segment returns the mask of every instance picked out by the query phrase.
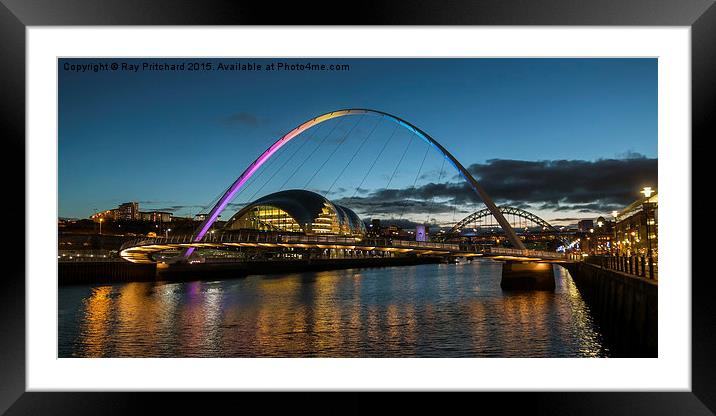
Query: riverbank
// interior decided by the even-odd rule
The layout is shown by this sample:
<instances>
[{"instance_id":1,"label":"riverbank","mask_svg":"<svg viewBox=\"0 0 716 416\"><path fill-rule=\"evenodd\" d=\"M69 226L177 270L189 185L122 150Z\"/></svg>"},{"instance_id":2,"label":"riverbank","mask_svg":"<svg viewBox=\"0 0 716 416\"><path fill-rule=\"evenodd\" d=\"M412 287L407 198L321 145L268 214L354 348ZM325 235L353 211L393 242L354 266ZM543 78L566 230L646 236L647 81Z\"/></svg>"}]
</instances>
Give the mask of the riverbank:
<instances>
[{"instance_id":1,"label":"riverbank","mask_svg":"<svg viewBox=\"0 0 716 416\"><path fill-rule=\"evenodd\" d=\"M362 268L389 267L436 263L440 263L441 257L417 257L368 258L338 259L285 260L281 261L261 261L225 263L174 264L165 269L158 269L158 280L199 280L244 277L249 275L266 274L281 274Z\"/></svg>"},{"instance_id":2,"label":"riverbank","mask_svg":"<svg viewBox=\"0 0 716 416\"><path fill-rule=\"evenodd\" d=\"M617 357L658 357L658 285L655 281L585 263L564 264L571 275L577 287L597 322L613 355Z\"/></svg>"},{"instance_id":3,"label":"riverbank","mask_svg":"<svg viewBox=\"0 0 716 416\"><path fill-rule=\"evenodd\" d=\"M390 267L437 263L441 262L441 257L423 256L412 256L408 257L328 259L265 261L215 263L173 264L163 268L157 268L156 264L137 264L126 262L59 262L58 267L59 285L94 283L112 283L136 281L152 281L156 280L167 281L209 280L243 277L258 274L282 274L360 268Z\"/></svg>"},{"instance_id":4,"label":"riverbank","mask_svg":"<svg viewBox=\"0 0 716 416\"><path fill-rule=\"evenodd\" d=\"M81 284L90 283L148 281L156 280L157 272L156 264L137 264L124 261L75 261L73 262L58 262L58 283L62 285Z\"/></svg>"}]
</instances>

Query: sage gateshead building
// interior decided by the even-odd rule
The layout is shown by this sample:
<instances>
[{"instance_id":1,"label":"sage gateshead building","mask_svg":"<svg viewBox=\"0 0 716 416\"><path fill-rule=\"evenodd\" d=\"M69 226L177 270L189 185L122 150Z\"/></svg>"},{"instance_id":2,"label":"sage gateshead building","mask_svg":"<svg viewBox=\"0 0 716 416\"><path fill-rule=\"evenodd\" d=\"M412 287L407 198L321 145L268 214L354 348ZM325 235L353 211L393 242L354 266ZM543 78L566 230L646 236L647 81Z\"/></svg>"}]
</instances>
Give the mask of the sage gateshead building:
<instances>
[{"instance_id":1,"label":"sage gateshead building","mask_svg":"<svg viewBox=\"0 0 716 416\"><path fill-rule=\"evenodd\" d=\"M267 195L254 201L239 211L228 220L224 228L224 232L259 231L267 232L294 233L306 235L333 235L337 236L361 238L365 235L366 229L364 224L357 214L348 208L334 203L316 193L303 190L286 190Z\"/></svg>"}]
</instances>

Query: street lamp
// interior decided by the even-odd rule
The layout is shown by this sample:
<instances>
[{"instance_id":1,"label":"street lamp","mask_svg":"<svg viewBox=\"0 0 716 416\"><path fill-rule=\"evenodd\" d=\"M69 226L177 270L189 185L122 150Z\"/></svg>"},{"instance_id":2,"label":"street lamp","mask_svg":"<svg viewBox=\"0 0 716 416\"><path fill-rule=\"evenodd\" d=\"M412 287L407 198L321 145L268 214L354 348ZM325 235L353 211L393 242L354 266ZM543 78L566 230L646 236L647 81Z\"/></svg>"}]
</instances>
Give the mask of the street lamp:
<instances>
[{"instance_id":1,"label":"street lamp","mask_svg":"<svg viewBox=\"0 0 716 416\"><path fill-rule=\"evenodd\" d=\"M648 249L648 257L651 266L652 258L652 249L651 244L649 222L650 222L649 217L649 209L650 205L649 199L653 192L652 187L644 187L641 193L645 194L645 199L643 203L644 214L646 222L646 229Z\"/></svg>"},{"instance_id":2,"label":"street lamp","mask_svg":"<svg viewBox=\"0 0 716 416\"><path fill-rule=\"evenodd\" d=\"M104 218L100 218L99 221L99 233L101 236L101 231L103 219Z\"/></svg>"},{"instance_id":3,"label":"street lamp","mask_svg":"<svg viewBox=\"0 0 716 416\"><path fill-rule=\"evenodd\" d=\"M169 228L165 230L165 239L168 239L168 232L172 231L171 230L171 228Z\"/></svg>"},{"instance_id":4,"label":"street lamp","mask_svg":"<svg viewBox=\"0 0 716 416\"><path fill-rule=\"evenodd\" d=\"M618 229L618 218L619 212L615 210L611 213L614 218L613 236L615 240L618 240L619 236ZM617 257L619 254L619 247L618 245L614 247Z\"/></svg>"}]
</instances>

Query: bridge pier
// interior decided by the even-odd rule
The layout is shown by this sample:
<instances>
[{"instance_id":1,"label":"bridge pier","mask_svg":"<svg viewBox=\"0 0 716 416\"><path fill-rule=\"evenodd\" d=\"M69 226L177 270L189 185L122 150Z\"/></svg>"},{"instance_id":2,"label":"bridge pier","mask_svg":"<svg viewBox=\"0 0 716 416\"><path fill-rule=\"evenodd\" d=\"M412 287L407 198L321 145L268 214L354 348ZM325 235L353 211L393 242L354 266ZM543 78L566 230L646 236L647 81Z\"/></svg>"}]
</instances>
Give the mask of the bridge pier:
<instances>
[{"instance_id":1,"label":"bridge pier","mask_svg":"<svg viewBox=\"0 0 716 416\"><path fill-rule=\"evenodd\" d=\"M527 262L513 261L507 261L503 263L501 283L500 285L503 290L510 291L555 291L555 281L552 263Z\"/></svg>"}]
</instances>

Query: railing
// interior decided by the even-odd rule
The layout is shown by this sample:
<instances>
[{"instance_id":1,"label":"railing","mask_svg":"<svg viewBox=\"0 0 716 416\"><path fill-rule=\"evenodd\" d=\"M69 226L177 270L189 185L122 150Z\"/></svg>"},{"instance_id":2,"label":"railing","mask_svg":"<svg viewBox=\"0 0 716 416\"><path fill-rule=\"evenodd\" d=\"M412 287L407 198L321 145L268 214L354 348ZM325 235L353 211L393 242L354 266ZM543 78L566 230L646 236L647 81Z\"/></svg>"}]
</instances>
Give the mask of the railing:
<instances>
[{"instance_id":1,"label":"railing","mask_svg":"<svg viewBox=\"0 0 716 416\"><path fill-rule=\"evenodd\" d=\"M554 252L535 250L526 250L516 249L497 247L490 247L488 251L490 254L503 255L523 257L535 257L545 259L568 259L564 253Z\"/></svg>"},{"instance_id":2,"label":"railing","mask_svg":"<svg viewBox=\"0 0 716 416\"><path fill-rule=\"evenodd\" d=\"M429 242L425 242L402 240L392 240L389 245L400 247L419 248L439 249L453 251L460 251L460 245L458 244L445 243Z\"/></svg>"},{"instance_id":3,"label":"railing","mask_svg":"<svg viewBox=\"0 0 716 416\"><path fill-rule=\"evenodd\" d=\"M113 262L115 261L120 262L125 261L119 256L117 251L103 250L58 250L57 258L59 262Z\"/></svg>"},{"instance_id":4,"label":"railing","mask_svg":"<svg viewBox=\"0 0 716 416\"><path fill-rule=\"evenodd\" d=\"M251 233L241 234L207 234L200 243L270 243L277 244L285 243L302 244L325 244L391 247L456 251L460 250L459 244L383 239L363 239L345 236L328 236L314 235L310 236L298 235L284 235L268 233ZM145 245L180 244L188 244L193 242L191 235L178 235L169 237L140 238L127 241L121 246L120 251L133 247Z\"/></svg>"},{"instance_id":5,"label":"railing","mask_svg":"<svg viewBox=\"0 0 716 416\"><path fill-rule=\"evenodd\" d=\"M363 239L348 236L296 235L284 235L272 233L240 233L236 234L207 234L200 243L254 243L277 244L287 243L294 244L330 244L335 245L389 247L448 251L452 252L467 251L482 252L497 255L503 255L523 257L534 257L546 259L565 260L576 260L563 253L535 250L525 250L497 247L483 247L478 251L476 246L474 250L454 243L426 242L380 238ZM193 243L192 235L177 235L169 237L139 238L127 241L121 246L120 251L133 247L147 245L178 244L188 244ZM581 260L581 257L575 259Z\"/></svg>"},{"instance_id":6,"label":"railing","mask_svg":"<svg viewBox=\"0 0 716 416\"><path fill-rule=\"evenodd\" d=\"M633 255L631 256L587 256L583 258L586 263L593 264L604 268L621 272L635 276L646 278L652 280L658 280L658 262L651 258L644 256L639 256Z\"/></svg>"}]
</instances>

